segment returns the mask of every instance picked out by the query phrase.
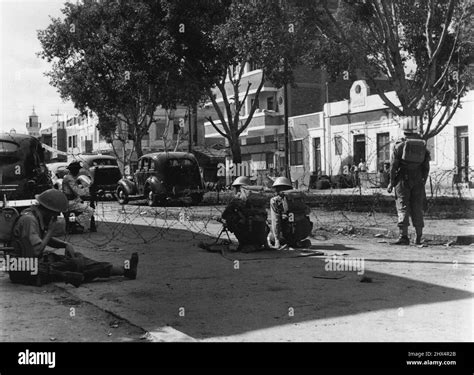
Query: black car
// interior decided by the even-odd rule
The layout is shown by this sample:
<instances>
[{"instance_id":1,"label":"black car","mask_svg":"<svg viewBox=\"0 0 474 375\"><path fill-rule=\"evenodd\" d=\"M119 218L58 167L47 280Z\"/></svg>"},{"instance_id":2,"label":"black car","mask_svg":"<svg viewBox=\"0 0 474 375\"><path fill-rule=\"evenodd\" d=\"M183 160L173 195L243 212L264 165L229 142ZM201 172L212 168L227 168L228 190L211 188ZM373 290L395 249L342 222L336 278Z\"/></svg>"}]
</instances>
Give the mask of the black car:
<instances>
[{"instance_id":1,"label":"black car","mask_svg":"<svg viewBox=\"0 0 474 375\"><path fill-rule=\"evenodd\" d=\"M99 197L103 197L106 194L110 194L114 195L115 193L118 181L122 178L122 174L118 165L117 158L108 155L92 154L85 154L81 155L75 156L74 161L80 161L82 168L79 174L83 174L88 176L92 179L92 184L90 188L91 195L95 194Z\"/></svg>"},{"instance_id":2,"label":"black car","mask_svg":"<svg viewBox=\"0 0 474 375\"><path fill-rule=\"evenodd\" d=\"M133 176L129 176L120 180L117 187L117 198L120 204L125 204L132 198L146 198L147 202L149 206L162 205L169 203L178 202L192 204L197 204L201 202L204 194L204 188L198 162L193 154L182 152L160 152L143 155L138 162L138 168Z\"/></svg>"},{"instance_id":3,"label":"black car","mask_svg":"<svg viewBox=\"0 0 474 375\"><path fill-rule=\"evenodd\" d=\"M8 201L8 205L20 207L30 205L29 201L33 200L35 195L53 187L49 172L46 166L45 161L44 149L39 140L31 136L25 134L7 133L0 133L0 197L2 201Z\"/></svg>"}]
</instances>

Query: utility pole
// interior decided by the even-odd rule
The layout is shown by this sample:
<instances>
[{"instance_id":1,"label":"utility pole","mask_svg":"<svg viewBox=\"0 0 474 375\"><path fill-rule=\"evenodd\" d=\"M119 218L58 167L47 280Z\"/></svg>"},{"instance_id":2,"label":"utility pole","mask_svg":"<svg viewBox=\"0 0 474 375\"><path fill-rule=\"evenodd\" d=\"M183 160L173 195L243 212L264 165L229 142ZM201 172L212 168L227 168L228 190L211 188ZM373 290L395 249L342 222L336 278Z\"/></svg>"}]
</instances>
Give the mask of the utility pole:
<instances>
[{"instance_id":1,"label":"utility pole","mask_svg":"<svg viewBox=\"0 0 474 375\"><path fill-rule=\"evenodd\" d=\"M59 123L59 118L61 115L61 113L59 113L59 109L58 107L57 113L53 114L51 114L51 116L55 116L56 118L56 123L60 124Z\"/></svg>"},{"instance_id":2,"label":"utility pole","mask_svg":"<svg viewBox=\"0 0 474 375\"><path fill-rule=\"evenodd\" d=\"M287 83L285 83L284 86L284 127L285 149L285 176L291 180L290 168L289 151L289 136L288 113L288 92Z\"/></svg>"}]
</instances>

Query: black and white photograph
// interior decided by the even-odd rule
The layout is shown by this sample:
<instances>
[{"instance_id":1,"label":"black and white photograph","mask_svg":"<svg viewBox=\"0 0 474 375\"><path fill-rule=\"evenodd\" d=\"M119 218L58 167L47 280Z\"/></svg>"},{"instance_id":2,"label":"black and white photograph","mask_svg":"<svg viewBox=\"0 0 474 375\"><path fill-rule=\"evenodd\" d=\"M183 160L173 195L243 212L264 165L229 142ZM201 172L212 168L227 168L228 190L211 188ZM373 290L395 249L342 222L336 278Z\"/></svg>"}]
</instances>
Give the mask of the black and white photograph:
<instances>
[{"instance_id":1,"label":"black and white photograph","mask_svg":"<svg viewBox=\"0 0 474 375\"><path fill-rule=\"evenodd\" d=\"M408 370L474 371L470 355L474 334L474 44L474 2L465 0L0 0L0 359L0 371L98 367L191 366L203 358L230 361L227 365L253 357L267 366L310 364L319 368L392 368ZM88 350L80 361L75 355Z\"/></svg>"}]
</instances>

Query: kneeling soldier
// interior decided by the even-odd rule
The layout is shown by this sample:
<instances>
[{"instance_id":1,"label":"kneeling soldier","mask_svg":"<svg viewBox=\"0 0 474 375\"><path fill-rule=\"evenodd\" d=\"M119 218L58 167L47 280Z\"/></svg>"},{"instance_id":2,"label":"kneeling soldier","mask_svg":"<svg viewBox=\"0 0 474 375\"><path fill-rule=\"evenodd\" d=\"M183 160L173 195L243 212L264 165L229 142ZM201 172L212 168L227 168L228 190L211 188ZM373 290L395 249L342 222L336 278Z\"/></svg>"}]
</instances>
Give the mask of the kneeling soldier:
<instances>
[{"instance_id":1,"label":"kneeling soldier","mask_svg":"<svg viewBox=\"0 0 474 375\"><path fill-rule=\"evenodd\" d=\"M267 212L265 208L265 202L263 198L259 198L251 189L250 184L250 179L247 177L238 177L232 185L234 189L235 197L227 206L222 215L222 219L224 220L227 227L236 237L239 242L238 250L245 252L249 252L256 251L267 246L266 240L268 229L266 222L267 216Z\"/></svg>"},{"instance_id":2,"label":"kneeling soldier","mask_svg":"<svg viewBox=\"0 0 474 375\"><path fill-rule=\"evenodd\" d=\"M309 215L311 211L304 201L304 195L300 192L293 190L291 182L287 177L278 177L273 184L276 195L270 201L271 225L271 232L268 238L269 245L278 249L283 245L287 245L293 247L309 247L312 243L307 237L311 234L313 223L309 220Z\"/></svg>"}]
</instances>

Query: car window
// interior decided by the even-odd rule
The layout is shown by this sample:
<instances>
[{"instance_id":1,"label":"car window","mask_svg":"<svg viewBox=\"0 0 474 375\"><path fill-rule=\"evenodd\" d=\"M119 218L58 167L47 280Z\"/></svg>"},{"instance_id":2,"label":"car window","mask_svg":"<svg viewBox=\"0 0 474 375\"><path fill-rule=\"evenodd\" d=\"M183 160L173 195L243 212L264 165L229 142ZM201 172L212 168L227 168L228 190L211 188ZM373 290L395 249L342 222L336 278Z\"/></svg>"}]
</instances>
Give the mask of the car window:
<instances>
[{"instance_id":1,"label":"car window","mask_svg":"<svg viewBox=\"0 0 474 375\"><path fill-rule=\"evenodd\" d=\"M167 163L168 167L189 167L194 166L194 162L192 160L188 159L169 159Z\"/></svg>"},{"instance_id":2,"label":"car window","mask_svg":"<svg viewBox=\"0 0 474 375\"><path fill-rule=\"evenodd\" d=\"M2 163L9 164L19 161L20 159L17 153L18 149L19 151L19 146L15 143L12 142L0 141L0 159Z\"/></svg>"},{"instance_id":3,"label":"car window","mask_svg":"<svg viewBox=\"0 0 474 375\"><path fill-rule=\"evenodd\" d=\"M17 144L12 142L0 141L0 154L9 153L15 153L17 150L18 152L19 147Z\"/></svg>"},{"instance_id":4,"label":"car window","mask_svg":"<svg viewBox=\"0 0 474 375\"><path fill-rule=\"evenodd\" d=\"M116 160L114 159L103 159L99 158L97 159L93 159L91 163L90 163L92 167L99 166L116 166L118 165Z\"/></svg>"}]
</instances>

